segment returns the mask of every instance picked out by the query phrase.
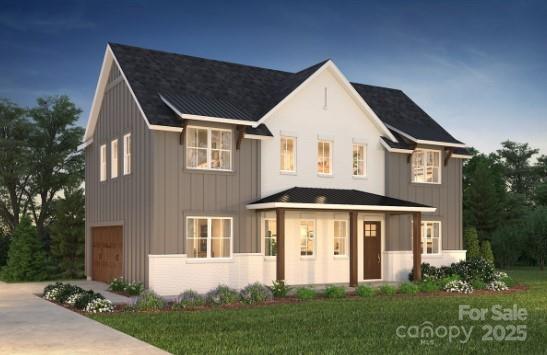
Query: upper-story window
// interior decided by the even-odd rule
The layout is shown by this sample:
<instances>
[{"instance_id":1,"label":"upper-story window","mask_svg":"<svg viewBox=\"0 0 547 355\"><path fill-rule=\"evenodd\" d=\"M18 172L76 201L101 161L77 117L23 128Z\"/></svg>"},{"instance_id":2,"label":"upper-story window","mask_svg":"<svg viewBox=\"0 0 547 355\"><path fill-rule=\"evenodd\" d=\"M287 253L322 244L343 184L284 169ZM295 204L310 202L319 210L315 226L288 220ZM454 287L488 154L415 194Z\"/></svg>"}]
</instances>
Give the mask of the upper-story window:
<instances>
[{"instance_id":1,"label":"upper-story window","mask_svg":"<svg viewBox=\"0 0 547 355\"><path fill-rule=\"evenodd\" d=\"M106 156L107 152L106 148L106 144L104 144L100 146L100 181L105 181L107 178L107 158Z\"/></svg>"},{"instance_id":2,"label":"upper-story window","mask_svg":"<svg viewBox=\"0 0 547 355\"><path fill-rule=\"evenodd\" d=\"M332 175L332 142L327 140L319 140L317 146L317 170L318 174L323 175Z\"/></svg>"},{"instance_id":3,"label":"upper-story window","mask_svg":"<svg viewBox=\"0 0 547 355\"><path fill-rule=\"evenodd\" d=\"M118 139L116 139L111 142L111 178L117 178L118 176L118 165L119 167L118 160Z\"/></svg>"},{"instance_id":4,"label":"upper-story window","mask_svg":"<svg viewBox=\"0 0 547 355\"><path fill-rule=\"evenodd\" d=\"M354 143L353 146L352 156L353 170L353 176L362 177L366 176L366 148L365 144L359 143Z\"/></svg>"},{"instance_id":5,"label":"upper-story window","mask_svg":"<svg viewBox=\"0 0 547 355\"><path fill-rule=\"evenodd\" d=\"M294 137L282 136L280 139L280 168L281 172L287 172L292 173L296 172L296 138Z\"/></svg>"},{"instance_id":6,"label":"upper-story window","mask_svg":"<svg viewBox=\"0 0 547 355\"><path fill-rule=\"evenodd\" d=\"M125 134L123 138L123 174L128 176L131 172L131 134Z\"/></svg>"},{"instance_id":7,"label":"upper-story window","mask_svg":"<svg viewBox=\"0 0 547 355\"><path fill-rule=\"evenodd\" d=\"M232 167L232 131L227 129L223 129L199 127L187 127L187 154L186 158L187 162L187 168L198 169L218 170L229 171Z\"/></svg>"},{"instance_id":8,"label":"upper-story window","mask_svg":"<svg viewBox=\"0 0 547 355\"><path fill-rule=\"evenodd\" d=\"M416 149L412 155L412 182L421 183L432 183L437 184L441 183L441 169L440 164L441 156L441 152L437 150L420 149Z\"/></svg>"}]
</instances>

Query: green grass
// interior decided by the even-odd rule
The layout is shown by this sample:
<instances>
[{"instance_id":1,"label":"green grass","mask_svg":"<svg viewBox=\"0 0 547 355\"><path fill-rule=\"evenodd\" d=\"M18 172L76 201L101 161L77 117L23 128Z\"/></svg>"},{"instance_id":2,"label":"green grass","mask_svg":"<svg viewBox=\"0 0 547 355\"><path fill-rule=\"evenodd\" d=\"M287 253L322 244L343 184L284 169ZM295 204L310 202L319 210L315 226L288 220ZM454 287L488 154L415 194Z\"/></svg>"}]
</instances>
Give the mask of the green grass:
<instances>
[{"instance_id":1,"label":"green grass","mask_svg":"<svg viewBox=\"0 0 547 355\"><path fill-rule=\"evenodd\" d=\"M197 312L177 312L152 314L138 313L125 313L106 315L92 315L91 318L170 352L179 354L198 353L240 353L244 354L305 353L364 353L368 352L399 353L496 353L511 354L522 353L537 354L545 352L547 328L547 271L543 272L533 269L517 269L508 271L513 278L529 287L527 291L499 295L443 296L374 296L369 298L347 299L314 300L303 303L233 309L220 309ZM433 344L421 344L420 339L402 339L396 336L396 329L401 325L419 325L429 320L435 327L441 325L474 326L470 340L466 345L455 341L449 342L447 338L435 338ZM507 322L490 320L482 321L458 320L458 306L465 303L472 307L489 308L496 303L509 308L514 304L527 309L528 317L526 321ZM527 328L527 341L481 341L484 331L480 328L485 324L500 325L525 324Z\"/></svg>"}]
</instances>

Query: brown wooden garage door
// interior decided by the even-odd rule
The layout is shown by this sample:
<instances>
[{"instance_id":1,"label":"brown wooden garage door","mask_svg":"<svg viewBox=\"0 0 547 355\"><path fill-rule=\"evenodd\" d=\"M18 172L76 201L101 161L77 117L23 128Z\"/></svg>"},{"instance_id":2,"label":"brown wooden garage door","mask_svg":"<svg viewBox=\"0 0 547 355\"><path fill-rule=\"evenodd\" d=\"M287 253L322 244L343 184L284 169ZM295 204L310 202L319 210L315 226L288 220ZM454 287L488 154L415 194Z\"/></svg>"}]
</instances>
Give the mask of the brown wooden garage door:
<instances>
[{"instance_id":1,"label":"brown wooden garage door","mask_svg":"<svg viewBox=\"0 0 547 355\"><path fill-rule=\"evenodd\" d=\"M92 279L98 281L109 282L114 278L119 277L123 275L122 270L123 255L122 253L123 237L122 226L109 226L107 227L96 227L92 228L92 256L93 260L92 271Z\"/></svg>"}]
</instances>

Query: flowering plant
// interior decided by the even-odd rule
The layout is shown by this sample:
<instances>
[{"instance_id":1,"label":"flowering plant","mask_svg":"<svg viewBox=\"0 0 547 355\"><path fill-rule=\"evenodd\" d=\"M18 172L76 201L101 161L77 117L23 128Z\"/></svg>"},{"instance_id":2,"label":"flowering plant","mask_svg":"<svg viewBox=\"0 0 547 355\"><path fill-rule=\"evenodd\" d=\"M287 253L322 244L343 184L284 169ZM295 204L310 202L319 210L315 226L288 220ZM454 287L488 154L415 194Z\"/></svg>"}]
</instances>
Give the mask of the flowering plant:
<instances>
[{"instance_id":1,"label":"flowering plant","mask_svg":"<svg viewBox=\"0 0 547 355\"><path fill-rule=\"evenodd\" d=\"M486 285L486 289L493 291L501 291L508 290L508 288L506 284L502 281L492 281Z\"/></svg>"},{"instance_id":2,"label":"flowering plant","mask_svg":"<svg viewBox=\"0 0 547 355\"><path fill-rule=\"evenodd\" d=\"M451 281L446 284L443 289L447 292L452 292L468 294L473 292L473 288L468 282L460 280L454 280L456 281Z\"/></svg>"},{"instance_id":3,"label":"flowering plant","mask_svg":"<svg viewBox=\"0 0 547 355\"><path fill-rule=\"evenodd\" d=\"M85 311L89 313L99 313L112 312L113 310L113 306L111 301L106 299L104 299L96 298L89 302L85 308Z\"/></svg>"}]
</instances>

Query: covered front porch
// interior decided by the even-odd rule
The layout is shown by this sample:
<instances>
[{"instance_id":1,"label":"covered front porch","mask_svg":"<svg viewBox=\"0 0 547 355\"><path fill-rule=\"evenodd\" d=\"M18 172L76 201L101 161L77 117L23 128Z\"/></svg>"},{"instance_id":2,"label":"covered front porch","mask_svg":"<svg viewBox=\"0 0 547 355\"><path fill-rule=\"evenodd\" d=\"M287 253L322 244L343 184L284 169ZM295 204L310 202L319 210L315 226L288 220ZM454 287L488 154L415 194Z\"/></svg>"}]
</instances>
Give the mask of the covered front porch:
<instances>
[{"instance_id":1,"label":"covered front porch","mask_svg":"<svg viewBox=\"0 0 547 355\"><path fill-rule=\"evenodd\" d=\"M333 284L345 283L354 288L361 282L391 281L384 277L384 270L391 261L384 258L386 234L386 216L393 214L411 214L413 223L413 238L412 249L414 274L420 280L421 249L420 234L421 212L435 212L433 207L356 190L305 188L296 187L267 197L246 206L261 214L261 237L265 261L275 268L275 279L290 284Z\"/></svg>"}]
</instances>

